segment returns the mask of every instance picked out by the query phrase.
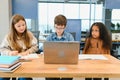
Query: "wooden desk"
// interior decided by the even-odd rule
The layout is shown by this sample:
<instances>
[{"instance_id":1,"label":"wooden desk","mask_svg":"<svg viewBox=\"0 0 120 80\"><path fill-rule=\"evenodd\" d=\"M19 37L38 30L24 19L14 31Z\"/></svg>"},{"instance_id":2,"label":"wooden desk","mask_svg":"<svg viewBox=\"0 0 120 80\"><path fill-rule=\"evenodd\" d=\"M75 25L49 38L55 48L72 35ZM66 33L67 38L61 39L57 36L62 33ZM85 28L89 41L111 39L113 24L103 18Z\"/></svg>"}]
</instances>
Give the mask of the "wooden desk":
<instances>
[{"instance_id":1,"label":"wooden desk","mask_svg":"<svg viewBox=\"0 0 120 80\"><path fill-rule=\"evenodd\" d=\"M107 60L79 60L79 63L76 65L71 65L49 64L44 64L43 56L39 56L41 57L38 59L36 59L31 62L24 62L21 67L14 72L12 73L6 73L0 72L0 77L107 77L116 78L114 77L119 78L120 76L120 60L117 59L109 55L104 55L109 59ZM67 69L63 71L57 70L61 67L65 67Z\"/></svg>"}]
</instances>

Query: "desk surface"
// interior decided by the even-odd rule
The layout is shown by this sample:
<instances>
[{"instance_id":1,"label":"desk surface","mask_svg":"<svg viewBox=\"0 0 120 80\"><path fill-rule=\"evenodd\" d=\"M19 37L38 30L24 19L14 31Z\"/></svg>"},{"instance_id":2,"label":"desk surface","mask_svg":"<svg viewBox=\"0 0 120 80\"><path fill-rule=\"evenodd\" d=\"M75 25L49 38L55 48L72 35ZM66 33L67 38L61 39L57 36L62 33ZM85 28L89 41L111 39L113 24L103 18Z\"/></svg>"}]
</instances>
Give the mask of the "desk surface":
<instances>
[{"instance_id":1,"label":"desk surface","mask_svg":"<svg viewBox=\"0 0 120 80\"><path fill-rule=\"evenodd\" d=\"M44 64L44 61L43 56L39 56L41 57L38 59L33 60L30 62L24 62L20 68L15 71L16 72L10 73L0 72L0 77L114 77L112 78L118 77L119 79L120 75L120 60L117 59L109 55L104 55L109 59L107 60L79 60L78 64L74 65L57 64ZM62 68L64 70L58 70Z\"/></svg>"}]
</instances>

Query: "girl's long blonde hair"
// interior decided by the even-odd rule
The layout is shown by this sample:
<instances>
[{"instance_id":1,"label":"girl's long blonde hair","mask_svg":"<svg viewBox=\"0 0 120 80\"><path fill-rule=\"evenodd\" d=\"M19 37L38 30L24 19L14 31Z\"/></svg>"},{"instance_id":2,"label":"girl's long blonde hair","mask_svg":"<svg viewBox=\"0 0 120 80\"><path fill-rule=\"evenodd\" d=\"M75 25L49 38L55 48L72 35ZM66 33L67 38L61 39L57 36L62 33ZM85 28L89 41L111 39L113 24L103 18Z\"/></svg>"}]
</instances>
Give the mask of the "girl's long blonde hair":
<instances>
[{"instance_id":1,"label":"girl's long blonde hair","mask_svg":"<svg viewBox=\"0 0 120 80\"><path fill-rule=\"evenodd\" d=\"M25 25L26 23L26 22L23 16L22 16L18 14L17 14L13 16L10 23L10 32L8 38L10 44L13 50L16 50L20 52L22 51L22 47L19 47L21 46L17 43L18 37L19 37L17 32L14 26L15 26L15 24L19 22L21 20L25 21ZM27 30L27 26L26 24L26 29L25 30L22 34L22 38L27 49L29 49L31 45L31 44L30 40L31 42L29 34Z\"/></svg>"}]
</instances>

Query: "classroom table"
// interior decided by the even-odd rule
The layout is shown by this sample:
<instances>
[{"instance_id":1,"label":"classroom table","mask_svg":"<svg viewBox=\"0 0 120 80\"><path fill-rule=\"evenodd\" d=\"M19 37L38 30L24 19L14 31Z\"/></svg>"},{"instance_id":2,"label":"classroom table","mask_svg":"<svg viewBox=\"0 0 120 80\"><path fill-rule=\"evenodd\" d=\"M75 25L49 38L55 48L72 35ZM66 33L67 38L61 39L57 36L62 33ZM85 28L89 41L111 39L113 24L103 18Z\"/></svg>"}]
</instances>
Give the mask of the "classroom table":
<instances>
[{"instance_id":1,"label":"classroom table","mask_svg":"<svg viewBox=\"0 0 120 80\"><path fill-rule=\"evenodd\" d=\"M22 66L15 71L11 73L12 72L0 72L0 77L37 77L35 78L40 77L65 77L63 78L68 77L66 78L70 77L81 78L90 77L94 77L98 78L102 77L109 78L119 78L120 76L120 60L117 59L110 55L103 55L109 60L80 60L79 59L78 64L45 64L44 62L44 58L43 54L38 56L40 57L36 59L31 60L33 61L24 62L23 61Z\"/></svg>"}]
</instances>

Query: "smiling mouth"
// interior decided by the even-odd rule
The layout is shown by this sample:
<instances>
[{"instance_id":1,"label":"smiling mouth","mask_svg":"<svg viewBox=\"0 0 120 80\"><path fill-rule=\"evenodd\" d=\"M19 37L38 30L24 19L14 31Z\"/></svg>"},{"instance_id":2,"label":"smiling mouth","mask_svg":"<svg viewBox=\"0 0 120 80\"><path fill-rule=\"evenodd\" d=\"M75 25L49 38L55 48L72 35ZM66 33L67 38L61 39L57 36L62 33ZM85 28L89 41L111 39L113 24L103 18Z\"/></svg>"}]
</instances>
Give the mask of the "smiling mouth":
<instances>
[{"instance_id":1,"label":"smiling mouth","mask_svg":"<svg viewBox=\"0 0 120 80\"><path fill-rule=\"evenodd\" d=\"M25 30L21 30L19 31L23 31Z\"/></svg>"},{"instance_id":2,"label":"smiling mouth","mask_svg":"<svg viewBox=\"0 0 120 80\"><path fill-rule=\"evenodd\" d=\"M93 35L93 37L96 37L96 35Z\"/></svg>"}]
</instances>

